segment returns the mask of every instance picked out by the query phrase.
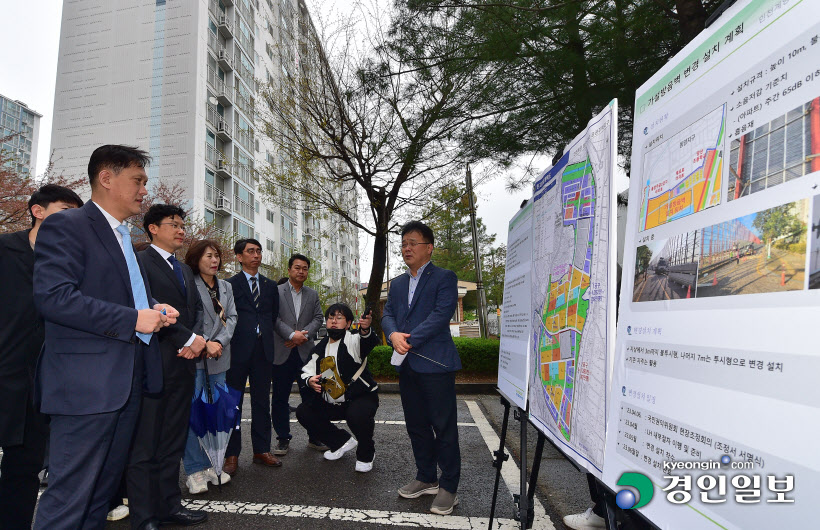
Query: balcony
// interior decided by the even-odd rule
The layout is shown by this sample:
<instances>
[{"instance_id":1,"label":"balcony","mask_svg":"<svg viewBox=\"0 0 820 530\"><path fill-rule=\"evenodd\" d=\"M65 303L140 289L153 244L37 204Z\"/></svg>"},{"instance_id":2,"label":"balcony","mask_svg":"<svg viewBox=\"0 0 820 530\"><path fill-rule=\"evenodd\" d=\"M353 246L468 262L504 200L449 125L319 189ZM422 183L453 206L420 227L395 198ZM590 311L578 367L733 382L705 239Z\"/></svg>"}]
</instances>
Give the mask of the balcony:
<instances>
[{"instance_id":1,"label":"balcony","mask_svg":"<svg viewBox=\"0 0 820 530\"><path fill-rule=\"evenodd\" d=\"M216 173L221 176L229 179L232 175L232 170L230 161L222 156L215 165L216 167Z\"/></svg>"},{"instance_id":2,"label":"balcony","mask_svg":"<svg viewBox=\"0 0 820 530\"><path fill-rule=\"evenodd\" d=\"M211 126L215 127L224 119L219 114L216 109L213 105L206 105L206 120Z\"/></svg>"},{"instance_id":3,"label":"balcony","mask_svg":"<svg viewBox=\"0 0 820 530\"><path fill-rule=\"evenodd\" d=\"M220 34L227 39L233 38L234 34L233 24L230 19L226 14L221 14L218 19L218 29Z\"/></svg>"},{"instance_id":4,"label":"balcony","mask_svg":"<svg viewBox=\"0 0 820 530\"><path fill-rule=\"evenodd\" d=\"M255 177L253 168L250 166L245 164L237 163L235 166L235 176L250 187L253 188L255 184Z\"/></svg>"},{"instance_id":5,"label":"balcony","mask_svg":"<svg viewBox=\"0 0 820 530\"><path fill-rule=\"evenodd\" d=\"M254 220L254 210L253 205L243 200L238 197L234 196L235 208L235 213L253 222Z\"/></svg>"},{"instance_id":6,"label":"balcony","mask_svg":"<svg viewBox=\"0 0 820 530\"><path fill-rule=\"evenodd\" d=\"M254 135L252 130L248 129L242 129L240 128L235 131L235 141L239 143L243 147L250 153L254 153Z\"/></svg>"},{"instance_id":7,"label":"balcony","mask_svg":"<svg viewBox=\"0 0 820 530\"><path fill-rule=\"evenodd\" d=\"M224 141L227 142L231 141L231 126L224 119L220 119L216 125L216 132L218 137Z\"/></svg>"},{"instance_id":8,"label":"balcony","mask_svg":"<svg viewBox=\"0 0 820 530\"><path fill-rule=\"evenodd\" d=\"M215 147L206 142L206 148L205 157L206 161L212 165L212 166L216 167L221 157L220 154Z\"/></svg>"},{"instance_id":9,"label":"balcony","mask_svg":"<svg viewBox=\"0 0 820 530\"><path fill-rule=\"evenodd\" d=\"M214 55L216 56L221 46L216 35L209 30L208 32L208 46Z\"/></svg>"},{"instance_id":10,"label":"balcony","mask_svg":"<svg viewBox=\"0 0 820 530\"><path fill-rule=\"evenodd\" d=\"M228 213L231 213L231 202L226 195L212 184L206 182L205 197L206 202L214 206L215 210Z\"/></svg>"},{"instance_id":11,"label":"balcony","mask_svg":"<svg viewBox=\"0 0 820 530\"><path fill-rule=\"evenodd\" d=\"M233 62L230 55L229 51L224 47L220 47L217 53L217 59L219 64L222 68L228 72L233 71Z\"/></svg>"}]
</instances>

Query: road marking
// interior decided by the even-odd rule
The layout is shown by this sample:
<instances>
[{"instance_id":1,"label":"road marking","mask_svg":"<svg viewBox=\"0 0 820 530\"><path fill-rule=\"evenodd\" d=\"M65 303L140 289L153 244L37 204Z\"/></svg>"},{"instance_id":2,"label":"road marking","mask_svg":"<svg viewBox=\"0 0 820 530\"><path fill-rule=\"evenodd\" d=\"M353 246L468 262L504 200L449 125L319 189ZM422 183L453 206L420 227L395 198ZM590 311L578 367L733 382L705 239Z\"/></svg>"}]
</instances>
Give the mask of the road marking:
<instances>
[{"instance_id":1,"label":"road marking","mask_svg":"<svg viewBox=\"0 0 820 530\"><path fill-rule=\"evenodd\" d=\"M500 441L499 437L487 420L476 402L465 401L477 427L492 455L494 451L498 449ZM520 470L513 459L509 459L502 467L501 474L505 484L511 494L517 494L520 490ZM555 527L551 520L546 514L542 505L536 496L534 499L534 510L535 516L532 528L538 530L554 530Z\"/></svg>"},{"instance_id":2,"label":"road marking","mask_svg":"<svg viewBox=\"0 0 820 530\"><path fill-rule=\"evenodd\" d=\"M335 521L353 521L359 523L365 523L396 526L428 528L439 528L455 530L482 530L487 528L489 521L487 517L443 516L427 513L398 512L394 511L354 509L320 506L249 503L245 502L212 501L187 499L182 502L189 509L200 510L212 513L222 513L276 517L287 517L330 520ZM521 524L511 519L496 519L499 530L516 530Z\"/></svg>"},{"instance_id":3,"label":"road marking","mask_svg":"<svg viewBox=\"0 0 820 530\"><path fill-rule=\"evenodd\" d=\"M376 420L375 424L392 425L405 425L405 421L391 420ZM459 422L456 424L460 427L477 427L476 423L466 422ZM337 424L346 423L345 419L338 421L332 421L332 423ZM244 422L250 422L253 420L250 418L242 418L241 421ZM289 423L295 423L298 421L295 419L291 419Z\"/></svg>"}]
</instances>

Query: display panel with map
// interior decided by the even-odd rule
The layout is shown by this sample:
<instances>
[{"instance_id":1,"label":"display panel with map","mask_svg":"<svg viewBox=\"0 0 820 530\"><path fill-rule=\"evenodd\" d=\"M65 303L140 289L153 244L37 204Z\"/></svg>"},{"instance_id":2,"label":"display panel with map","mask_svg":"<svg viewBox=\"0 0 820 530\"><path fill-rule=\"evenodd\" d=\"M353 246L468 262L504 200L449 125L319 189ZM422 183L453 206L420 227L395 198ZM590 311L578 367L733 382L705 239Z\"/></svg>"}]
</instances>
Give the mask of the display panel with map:
<instances>
[{"instance_id":1,"label":"display panel with map","mask_svg":"<svg viewBox=\"0 0 820 530\"><path fill-rule=\"evenodd\" d=\"M571 143L557 164L535 182L533 199L532 328L529 386L530 416L534 424L564 449L568 456L594 473L600 474L603 465L609 353L614 336L614 236L610 237L610 228L614 227L615 201L613 174L615 159L617 102L613 101Z\"/></svg>"}]
</instances>

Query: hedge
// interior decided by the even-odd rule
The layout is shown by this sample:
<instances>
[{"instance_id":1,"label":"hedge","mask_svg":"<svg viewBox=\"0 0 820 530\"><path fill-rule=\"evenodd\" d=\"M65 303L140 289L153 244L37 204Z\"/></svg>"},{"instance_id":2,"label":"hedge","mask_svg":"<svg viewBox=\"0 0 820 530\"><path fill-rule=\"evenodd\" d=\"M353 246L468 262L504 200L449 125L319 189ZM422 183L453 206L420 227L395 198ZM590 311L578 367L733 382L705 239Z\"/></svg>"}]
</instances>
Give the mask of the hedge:
<instances>
[{"instance_id":1,"label":"hedge","mask_svg":"<svg viewBox=\"0 0 820 530\"><path fill-rule=\"evenodd\" d=\"M476 374L497 375L499 353L499 341L491 339L469 338L457 337L453 339L462 363L462 372ZM394 377L398 374L395 369L390 363L393 348L385 345L375 347L368 356L368 367L373 375L379 377Z\"/></svg>"}]
</instances>

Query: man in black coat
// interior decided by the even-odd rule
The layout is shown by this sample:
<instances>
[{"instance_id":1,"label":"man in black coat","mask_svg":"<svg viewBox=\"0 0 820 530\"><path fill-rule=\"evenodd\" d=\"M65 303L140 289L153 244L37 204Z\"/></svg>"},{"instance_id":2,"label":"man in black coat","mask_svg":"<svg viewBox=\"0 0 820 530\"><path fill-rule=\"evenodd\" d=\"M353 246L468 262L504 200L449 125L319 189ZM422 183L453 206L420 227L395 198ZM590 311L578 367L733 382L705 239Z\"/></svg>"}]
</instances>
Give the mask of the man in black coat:
<instances>
[{"instance_id":1,"label":"man in black coat","mask_svg":"<svg viewBox=\"0 0 820 530\"><path fill-rule=\"evenodd\" d=\"M44 338L43 322L35 307L33 293L34 246L40 225L45 218L52 214L63 210L82 206L83 202L75 192L62 186L47 184L33 194L27 204L32 220L32 229L0 235L0 303L0 421L0 447L4 448L0 469L0 527L11 529L31 527L39 485L38 474L43 465L48 433L46 418L33 408L34 371Z\"/></svg>"},{"instance_id":2,"label":"man in black coat","mask_svg":"<svg viewBox=\"0 0 820 530\"><path fill-rule=\"evenodd\" d=\"M279 312L279 292L276 283L258 272L262 259L262 246L256 239L241 239L234 244L234 253L242 267L242 271L228 280L232 286L238 319L231 342L231 364L226 376L226 383L233 388L244 390L246 382L250 378L251 420L251 436L253 451L253 462L271 467L281 466L281 461L271 453L271 381L274 358L274 325ZM227 448L223 470L230 475L236 474L241 446L241 432L237 429L232 434Z\"/></svg>"},{"instance_id":3,"label":"man in black coat","mask_svg":"<svg viewBox=\"0 0 820 530\"><path fill-rule=\"evenodd\" d=\"M181 504L181 493L178 480L180 465L186 443L195 378L195 363L206 345L202 336L203 322L203 306L190 268L175 258L173 253L183 246L185 232L184 211L178 206L161 204L152 206L144 216L144 228L153 244L138 254L147 273L152 294L157 300L179 309L180 315L175 324L160 331L159 336L164 385L161 394L144 396L127 470L126 477L132 528L148 529L167 524L186 526L200 524L207 519L206 513L186 509Z\"/></svg>"}]
</instances>

